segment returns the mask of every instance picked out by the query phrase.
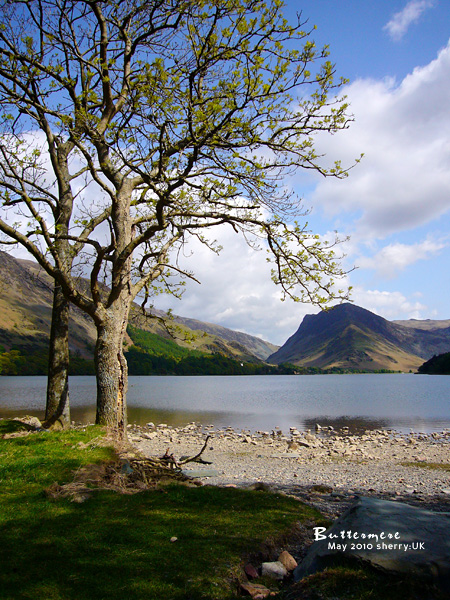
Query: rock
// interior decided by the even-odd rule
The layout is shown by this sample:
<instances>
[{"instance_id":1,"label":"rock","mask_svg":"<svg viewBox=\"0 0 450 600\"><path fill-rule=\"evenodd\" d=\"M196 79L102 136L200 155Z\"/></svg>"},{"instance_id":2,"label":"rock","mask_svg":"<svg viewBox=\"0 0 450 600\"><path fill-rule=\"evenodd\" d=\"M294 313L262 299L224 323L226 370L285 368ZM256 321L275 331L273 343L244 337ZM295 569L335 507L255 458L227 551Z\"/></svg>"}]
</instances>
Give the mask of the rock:
<instances>
[{"instance_id":1,"label":"rock","mask_svg":"<svg viewBox=\"0 0 450 600\"><path fill-rule=\"evenodd\" d=\"M219 471L215 469L207 468L203 469L199 468L200 469L182 469L182 473L188 477L193 478L200 478L219 477Z\"/></svg>"},{"instance_id":2,"label":"rock","mask_svg":"<svg viewBox=\"0 0 450 600\"><path fill-rule=\"evenodd\" d=\"M32 429L42 429L42 424L40 420L36 417L28 415L27 415L23 417L17 417L12 420L14 420L23 423L28 426Z\"/></svg>"},{"instance_id":3,"label":"rock","mask_svg":"<svg viewBox=\"0 0 450 600\"><path fill-rule=\"evenodd\" d=\"M361 497L327 530L315 530L317 540L313 543L304 559L294 572L295 581L337 563L344 554L349 561L357 563L363 562L387 571L421 579L432 583L445 592L450 588L450 513L436 513L396 501L388 501L365 497ZM318 535L323 535L325 539L320 539Z\"/></svg>"},{"instance_id":4,"label":"rock","mask_svg":"<svg viewBox=\"0 0 450 600\"><path fill-rule=\"evenodd\" d=\"M264 586L260 584L256 584L247 582L243 582L241 585L241 589L248 593L251 597L255 600L263 599L269 597L271 594L270 590Z\"/></svg>"},{"instance_id":5,"label":"rock","mask_svg":"<svg viewBox=\"0 0 450 600\"><path fill-rule=\"evenodd\" d=\"M294 571L297 566L298 566L297 562L292 555L288 552L287 551L283 551L278 558L278 561L283 564L286 569L288 572L293 571Z\"/></svg>"},{"instance_id":6,"label":"rock","mask_svg":"<svg viewBox=\"0 0 450 600\"><path fill-rule=\"evenodd\" d=\"M256 569L251 563L247 563L244 567L244 571L248 578L253 579L257 578L259 575Z\"/></svg>"},{"instance_id":7,"label":"rock","mask_svg":"<svg viewBox=\"0 0 450 600\"><path fill-rule=\"evenodd\" d=\"M261 570L262 576L266 576L270 577L274 579L282 580L288 573L286 567L279 560L274 562L266 562L262 563Z\"/></svg>"},{"instance_id":8,"label":"rock","mask_svg":"<svg viewBox=\"0 0 450 600\"><path fill-rule=\"evenodd\" d=\"M297 442L298 446L303 447L310 448L311 446L312 445L308 443L303 441L298 440Z\"/></svg>"}]
</instances>

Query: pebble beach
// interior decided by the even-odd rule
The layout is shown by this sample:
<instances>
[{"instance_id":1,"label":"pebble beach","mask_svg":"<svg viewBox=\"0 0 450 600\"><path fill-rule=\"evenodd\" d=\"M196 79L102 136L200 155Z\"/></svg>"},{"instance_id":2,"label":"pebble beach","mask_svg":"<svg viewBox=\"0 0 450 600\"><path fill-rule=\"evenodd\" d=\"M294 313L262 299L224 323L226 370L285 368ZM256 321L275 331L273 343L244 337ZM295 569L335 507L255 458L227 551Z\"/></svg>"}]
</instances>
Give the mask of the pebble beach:
<instances>
[{"instance_id":1,"label":"pebble beach","mask_svg":"<svg viewBox=\"0 0 450 600\"><path fill-rule=\"evenodd\" d=\"M375 430L352 436L345 428L337 431L317 425L315 430L299 431L292 426L287 432L279 430L251 432L247 430L222 429L191 423L183 427L174 427L164 424L149 423L145 426L129 425L128 431L129 441L145 456L163 456L167 451L177 460L200 453L208 436L208 442L200 458L202 462L190 462L185 465L184 472L206 484L243 487L263 484L273 490L291 494L317 507L326 515L332 518L337 516L360 495L402 501L439 511L450 511L450 429L431 433L412 432L407 434L389 430Z\"/></svg>"}]
</instances>

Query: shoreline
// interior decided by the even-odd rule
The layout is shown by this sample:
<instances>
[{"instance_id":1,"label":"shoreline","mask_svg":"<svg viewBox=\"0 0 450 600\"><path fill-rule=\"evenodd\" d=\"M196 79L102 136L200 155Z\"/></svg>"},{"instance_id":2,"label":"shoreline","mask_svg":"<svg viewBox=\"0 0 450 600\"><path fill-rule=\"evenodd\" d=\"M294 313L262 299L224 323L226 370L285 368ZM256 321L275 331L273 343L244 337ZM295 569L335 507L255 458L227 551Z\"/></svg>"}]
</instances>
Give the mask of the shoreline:
<instances>
[{"instance_id":1,"label":"shoreline","mask_svg":"<svg viewBox=\"0 0 450 600\"><path fill-rule=\"evenodd\" d=\"M315 431L299 431L292 426L288 432L279 430L252 433L248 430L238 431L230 427L218 429L193 423L183 427L149 423L145 426L128 425L129 442L145 456L162 456L167 451L179 460L183 456L193 456L199 453L209 435L209 441L200 459L212 464L188 463L185 473L208 485L247 487L253 484L290 494L314 505L327 516L336 517L358 496L362 495L400 501L440 511L450 511L450 429L428 434L420 433L405 434L391 430L367 431L360 435L350 435L345 429L336 431L326 428Z\"/></svg>"}]
</instances>

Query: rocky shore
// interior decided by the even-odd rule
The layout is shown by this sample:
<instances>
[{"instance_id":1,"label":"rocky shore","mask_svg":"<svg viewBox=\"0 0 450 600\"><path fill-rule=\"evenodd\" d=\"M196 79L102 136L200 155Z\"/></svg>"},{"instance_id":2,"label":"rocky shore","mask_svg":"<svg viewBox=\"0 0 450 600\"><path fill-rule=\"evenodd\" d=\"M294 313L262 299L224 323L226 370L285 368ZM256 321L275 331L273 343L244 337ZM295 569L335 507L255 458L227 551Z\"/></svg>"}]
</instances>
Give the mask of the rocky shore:
<instances>
[{"instance_id":1,"label":"rocky shore","mask_svg":"<svg viewBox=\"0 0 450 600\"><path fill-rule=\"evenodd\" d=\"M273 489L294 495L316 506L330 518L335 518L359 495L402 501L440 511L450 511L450 429L429 434L417 432L405 434L390 430L367 431L361 435L351 435L346 428L337 431L317 425L315 431L299 431L292 427L286 432L279 430L252 433L248 430L237 431L231 428L216 429L212 426L204 426L194 423L181 427L150 423L145 426L129 425L129 441L147 456L161 456L168 451L178 461L184 456L194 456L201 450L207 437L210 436L199 463L190 462L186 466L186 473L208 484L244 486L265 484Z\"/></svg>"}]
</instances>

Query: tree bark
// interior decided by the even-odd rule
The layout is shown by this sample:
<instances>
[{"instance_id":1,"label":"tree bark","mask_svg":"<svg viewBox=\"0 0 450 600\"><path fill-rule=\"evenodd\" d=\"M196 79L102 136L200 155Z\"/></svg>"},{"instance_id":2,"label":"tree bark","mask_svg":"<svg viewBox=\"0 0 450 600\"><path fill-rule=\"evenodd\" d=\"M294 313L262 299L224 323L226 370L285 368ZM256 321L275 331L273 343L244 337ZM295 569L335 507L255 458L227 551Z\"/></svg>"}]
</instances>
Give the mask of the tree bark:
<instances>
[{"instance_id":1,"label":"tree bark","mask_svg":"<svg viewBox=\"0 0 450 600\"><path fill-rule=\"evenodd\" d=\"M50 335L47 392L46 409L44 427L49 428L60 426L65 430L71 426L70 414L68 377L69 363L69 302L63 295L61 287L55 283L53 297L52 319Z\"/></svg>"},{"instance_id":2,"label":"tree bark","mask_svg":"<svg viewBox=\"0 0 450 600\"><path fill-rule=\"evenodd\" d=\"M128 371L127 362L123 352L123 343L127 325L130 301L117 302L105 312L105 316L97 326L97 339L95 353L95 359L97 383L97 406L96 423L107 427L115 437L122 440L126 439L127 423L127 412L126 397L128 386Z\"/></svg>"}]
</instances>

